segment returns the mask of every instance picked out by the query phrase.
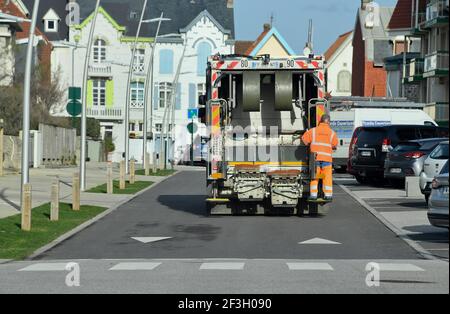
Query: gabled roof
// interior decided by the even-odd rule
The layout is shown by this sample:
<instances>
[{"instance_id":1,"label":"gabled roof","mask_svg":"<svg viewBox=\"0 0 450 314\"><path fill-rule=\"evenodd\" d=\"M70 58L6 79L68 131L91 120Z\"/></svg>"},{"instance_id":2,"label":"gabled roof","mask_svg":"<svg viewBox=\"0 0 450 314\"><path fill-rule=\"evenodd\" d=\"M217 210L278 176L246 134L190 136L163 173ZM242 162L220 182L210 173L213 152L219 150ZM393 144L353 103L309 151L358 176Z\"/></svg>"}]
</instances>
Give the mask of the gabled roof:
<instances>
[{"instance_id":1,"label":"gabled roof","mask_svg":"<svg viewBox=\"0 0 450 314\"><path fill-rule=\"evenodd\" d=\"M280 43L290 56L291 55L295 55L295 53L293 49L292 49L284 38L278 31L275 27L273 27L269 29L268 28L263 31L263 32L253 44L246 52L245 55L254 56L258 54L258 53L270 39L270 38L275 37Z\"/></svg>"},{"instance_id":2,"label":"gabled roof","mask_svg":"<svg viewBox=\"0 0 450 314\"><path fill-rule=\"evenodd\" d=\"M246 52L254 43L253 41L236 41L235 44L235 53L239 55L244 55Z\"/></svg>"},{"instance_id":3,"label":"gabled roof","mask_svg":"<svg viewBox=\"0 0 450 314\"><path fill-rule=\"evenodd\" d=\"M51 8L47 11L47 13L41 18L44 20L61 20L60 16Z\"/></svg>"},{"instance_id":4,"label":"gabled roof","mask_svg":"<svg viewBox=\"0 0 450 314\"><path fill-rule=\"evenodd\" d=\"M225 30L229 30L231 39L234 38L234 10L232 6L227 5L229 1L221 0L149 0L145 13L145 19L149 19L159 17L163 12L165 17L171 18L171 21L164 22L161 26L160 34L179 33L181 29L185 28L203 12L207 11L221 28ZM126 27L125 36L135 36L143 4L143 0L102 0L101 5L110 16L120 25ZM95 1L89 0L76 0L80 7L82 20L86 19L93 12L95 5ZM157 23L142 24L141 37L154 37L156 33ZM131 17L133 15L138 17Z\"/></svg>"},{"instance_id":5,"label":"gabled roof","mask_svg":"<svg viewBox=\"0 0 450 314\"><path fill-rule=\"evenodd\" d=\"M330 61L333 56L335 53L346 41L352 35L353 31L349 31L349 32L343 34L339 36L337 40L331 45L325 53L324 56L325 56L325 60Z\"/></svg>"},{"instance_id":6,"label":"gabled roof","mask_svg":"<svg viewBox=\"0 0 450 314\"><path fill-rule=\"evenodd\" d=\"M413 11L413 5L412 1L408 0L398 0L397 4L394 10L392 17L388 26L388 28L393 30L396 29L410 29L412 26L412 20L411 16ZM419 11L425 10L426 5L426 0L419 0Z\"/></svg>"},{"instance_id":7,"label":"gabled roof","mask_svg":"<svg viewBox=\"0 0 450 314\"><path fill-rule=\"evenodd\" d=\"M180 29L180 32L183 33L187 32L201 20L206 17L207 18L212 21L212 22L222 33L227 34L231 34L231 31L224 28L207 10L203 10L194 20L192 20L190 24L184 28Z\"/></svg>"}]
</instances>

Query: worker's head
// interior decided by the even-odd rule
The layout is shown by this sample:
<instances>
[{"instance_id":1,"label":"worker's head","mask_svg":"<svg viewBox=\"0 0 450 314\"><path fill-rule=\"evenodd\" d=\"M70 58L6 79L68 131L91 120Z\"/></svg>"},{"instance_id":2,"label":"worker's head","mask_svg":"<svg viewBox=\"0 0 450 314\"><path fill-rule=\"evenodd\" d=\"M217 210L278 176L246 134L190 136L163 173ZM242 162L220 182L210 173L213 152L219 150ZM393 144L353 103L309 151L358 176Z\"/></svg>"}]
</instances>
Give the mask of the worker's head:
<instances>
[{"instance_id":1,"label":"worker's head","mask_svg":"<svg viewBox=\"0 0 450 314\"><path fill-rule=\"evenodd\" d=\"M323 123L330 124L331 119L330 116L331 115L325 114L321 117L320 123Z\"/></svg>"}]
</instances>

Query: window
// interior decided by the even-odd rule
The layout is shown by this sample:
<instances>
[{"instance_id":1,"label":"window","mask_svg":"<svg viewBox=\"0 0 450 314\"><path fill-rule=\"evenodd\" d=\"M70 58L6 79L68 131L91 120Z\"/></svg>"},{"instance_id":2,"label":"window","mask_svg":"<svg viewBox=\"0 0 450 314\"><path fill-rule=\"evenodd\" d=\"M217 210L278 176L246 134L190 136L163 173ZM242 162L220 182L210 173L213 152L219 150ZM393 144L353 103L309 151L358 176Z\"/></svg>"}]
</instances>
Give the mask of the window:
<instances>
[{"instance_id":1,"label":"window","mask_svg":"<svg viewBox=\"0 0 450 314\"><path fill-rule=\"evenodd\" d=\"M139 131L142 132L143 130L143 124L141 121L139 124Z\"/></svg>"},{"instance_id":2,"label":"window","mask_svg":"<svg viewBox=\"0 0 450 314\"><path fill-rule=\"evenodd\" d=\"M206 76L207 58L212 55L212 50L211 45L207 42L202 42L198 45L197 50L197 71L199 76Z\"/></svg>"},{"instance_id":3,"label":"window","mask_svg":"<svg viewBox=\"0 0 450 314\"><path fill-rule=\"evenodd\" d=\"M105 62L106 60L106 43L105 41L101 39L97 39L94 44L93 51L93 55L94 63L98 63Z\"/></svg>"},{"instance_id":4,"label":"window","mask_svg":"<svg viewBox=\"0 0 450 314\"><path fill-rule=\"evenodd\" d=\"M171 102L172 94L172 84L170 83L160 83L159 90L159 108L165 108L169 106L170 106Z\"/></svg>"},{"instance_id":5,"label":"window","mask_svg":"<svg viewBox=\"0 0 450 314\"><path fill-rule=\"evenodd\" d=\"M173 74L173 72L174 54L172 50L164 49L160 51L160 74Z\"/></svg>"},{"instance_id":6,"label":"window","mask_svg":"<svg viewBox=\"0 0 450 314\"><path fill-rule=\"evenodd\" d=\"M93 82L93 105L96 106L105 106L106 102L106 80L102 79L94 79Z\"/></svg>"},{"instance_id":7,"label":"window","mask_svg":"<svg viewBox=\"0 0 450 314\"><path fill-rule=\"evenodd\" d=\"M144 102L144 94L145 92L144 83L140 82L133 82L131 85L131 108L143 108Z\"/></svg>"},{"instance_id":8,"label":"window","mask_svg":"<svg viewBox=\"0 0 450 314\"><path fill-rule=\"evenodd\" d=\"M162 124L158 123L156 123L155 126L156 132L162 132Z\"/></svg>"},{"instance_id":9,"label":"window","mask_svg":"<svg viewBox=\"0 0 450 314\"><path fill-rule=\"evenodd\" d=\"M351 92L351 73L348 71L344 70L344 71L339 72L338 77L338 92Z\"/></svg>"},{"instance_id":10,"label":"window","mask_svg":"<svg viewBox=\"0 0 450 314\"><path fill-rule=\"evenodd\" d=\"M133 67L133 71L136 73L143 73L145 70L145 50L143 49L137 49L135 53L134 63Z\"/></svg>"},{"instance_id":11,"label":"window","mask_svg":"<svg viewBox=\"0 0 450 314\"><path fill-rule=\"evenodd\" d=\"M206 85L205 83L201 83L197 85L197 102L199 98L199 97L206 94Z\"/></svg>"},{"instance_id":12,"label":"window","mask_svg":"<svg viewBox=\"0 0 450 314\"><path fill-rule=\"evenodd\" d=\"M45 32L57 32L58 30L58 22L54 20L45 20Z\"/></svg>"},{"instance_id":13,"label":"window","mask_svg":"<svg viewBox=\"0 0 450 314\"><path fill-rule=\"evenodd\" d=\"M135 124L132 122L130 122L129 127L129 131L134 132L135 130Z\"/></svg>"}]
</instances>

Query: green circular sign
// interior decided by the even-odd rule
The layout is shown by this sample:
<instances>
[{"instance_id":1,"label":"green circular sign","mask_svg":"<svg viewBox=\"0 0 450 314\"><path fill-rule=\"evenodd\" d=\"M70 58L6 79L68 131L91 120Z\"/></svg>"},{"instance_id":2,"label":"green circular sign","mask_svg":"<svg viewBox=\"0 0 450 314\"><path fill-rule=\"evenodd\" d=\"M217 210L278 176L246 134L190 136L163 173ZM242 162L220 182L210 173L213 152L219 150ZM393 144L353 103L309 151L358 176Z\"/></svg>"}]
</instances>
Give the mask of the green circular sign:
<instances>
[{"instance_id":1,"label":"green circular sign","mask_svg":"<svg viewBox=\"0 0 450 314\"><path fill-rule=\"evenodd\" d=\"M189 132L189 133L194 134L197 132L198 128L197 124L193 123L189 123L187 127L187 128Z\"/></svg>"},{"instance_id":2,"label":"green circular sign","mask_svg":"<svg viewBox=\"0 0 450 314\"><path fill-rule=\"evenodd\" d=\"M75 117L81 114L82 110L82 104L77 100L70 100L68 104L67 105L66 109L69 115L70 115L73 117Z\"/></svg>"}]
</instances>

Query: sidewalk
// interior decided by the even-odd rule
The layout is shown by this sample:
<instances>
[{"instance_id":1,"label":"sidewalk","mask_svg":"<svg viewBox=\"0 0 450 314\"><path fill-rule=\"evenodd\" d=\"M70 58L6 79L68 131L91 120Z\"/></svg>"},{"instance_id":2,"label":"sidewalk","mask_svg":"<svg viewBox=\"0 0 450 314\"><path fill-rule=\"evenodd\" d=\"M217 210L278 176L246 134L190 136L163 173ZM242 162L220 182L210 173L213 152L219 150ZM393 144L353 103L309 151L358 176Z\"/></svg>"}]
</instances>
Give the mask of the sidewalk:
<instances>
[{"instance_id":1,"label":"sidewalk","mask_svg":"<svg viewBox=\"0 0 450 314\"><path fill-rule=\"evenodd\" d=\"M32 186L32 206L33 208L49 202L50 198L51 185L58 176L60 180L60 198L61 202L71 203L72 198L71 193L72 177L74 173L79 172L79 167L69 167L71 168L47 169L30 169L30 182ZM20 174L7 174L0 178L0 219L20 213L20 184L21 178ZM85 193L81 193L81 204L99 206L109 208L129 197L129 195L109 195L103 194ZM87 163L87 189L106 183L106 175L107 163ZM136 181L151 181L156 183L164 179L164 177L144 176L136 176ZM113 167L113 174L115 179L119 177L119 171L118 167Z\"/></svg>"}]
</instances>

